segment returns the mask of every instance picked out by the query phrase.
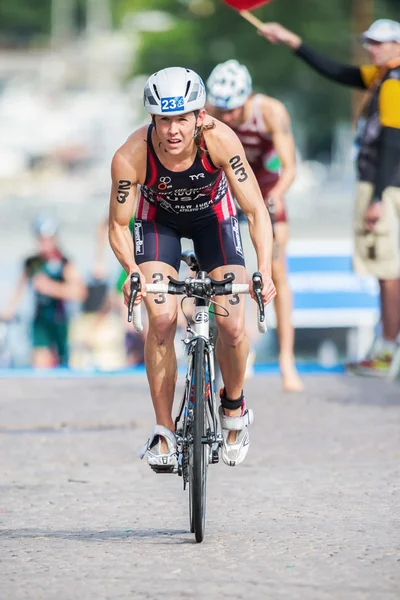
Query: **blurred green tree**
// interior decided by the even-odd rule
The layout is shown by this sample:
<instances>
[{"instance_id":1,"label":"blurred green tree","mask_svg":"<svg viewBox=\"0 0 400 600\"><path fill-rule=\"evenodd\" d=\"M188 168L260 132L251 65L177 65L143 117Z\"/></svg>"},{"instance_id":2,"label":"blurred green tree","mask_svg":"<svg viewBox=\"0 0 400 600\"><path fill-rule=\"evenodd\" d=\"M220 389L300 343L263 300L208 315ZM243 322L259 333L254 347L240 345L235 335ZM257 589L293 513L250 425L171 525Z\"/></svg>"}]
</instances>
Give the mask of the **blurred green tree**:
<instances>
[{"instance_id":1,"label":"blurred green tree","mask_svg":"<svg viewBox=\"0 0 400 600\"><path fill-rule=\"evenodd\" d=\"M205 80L216 63L235 57L247 65L252 75L255 89L278 97L287 104L295 124L299 129L305 122L307 142L304 148L308 156L319 156L330 148L334 124L350 120L351 106L349 90L323 79L300 61L294 58L286 48L272 45L257 35L255 28L219 0L111 0L115 28L125 22L125 30L129 29L129 14L152 10L163 11L174 17L174 27L168 31L142 31L138 34L137 27L131 26L132 35L139 35L139 45L133 74L148 74L166 66L183 65L196 70ZM277 0L254 12L260 19L277 21L300 34L310 45L334 58L347 62L355 61L356 33L361 23L355 22L354 5L377 18L398 18L399 0L336 0L332 2L317 0ZM51 10L57 0L0 0L0 45L7 46L27 45L47 39L51 32ZM74 7L74 23L76 32L84 25L86 0L63 0ZM366 60L368 55L361 53L356 58ZM149 29L153 19L149 14Z\"/></svg>"},{"instance_id":2,"label":"blurred green tree","mask_svg":"<svg viewBox=\"0 0 400 600\"><path fill-rule=\"evenodd\" d=\"M1 0L0 5L0 44L13 46L18 45L24 45L35 36L48 35L50 31L51 0L17 0Z\"/></svg>"}]
</instances>

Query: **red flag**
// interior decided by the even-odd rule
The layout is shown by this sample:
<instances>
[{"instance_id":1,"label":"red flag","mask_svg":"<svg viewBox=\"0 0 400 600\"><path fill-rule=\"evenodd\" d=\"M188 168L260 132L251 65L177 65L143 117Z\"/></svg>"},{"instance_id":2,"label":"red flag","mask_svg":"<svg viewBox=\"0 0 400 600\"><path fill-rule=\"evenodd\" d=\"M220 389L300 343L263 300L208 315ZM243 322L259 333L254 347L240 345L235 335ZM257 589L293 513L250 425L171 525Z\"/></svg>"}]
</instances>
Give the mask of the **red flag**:
<instances>
[{"instance_id":1,"label":"red flag","mask_svg":"<svg viewBox=\"0 0 400 600\"><path fill-rule=\"evenodd\" d=\"M224 3L235 9L240 11L245 10L250 10L254 9L272 2L272 0L223 0Z\"/></svg>"}]
</instances>

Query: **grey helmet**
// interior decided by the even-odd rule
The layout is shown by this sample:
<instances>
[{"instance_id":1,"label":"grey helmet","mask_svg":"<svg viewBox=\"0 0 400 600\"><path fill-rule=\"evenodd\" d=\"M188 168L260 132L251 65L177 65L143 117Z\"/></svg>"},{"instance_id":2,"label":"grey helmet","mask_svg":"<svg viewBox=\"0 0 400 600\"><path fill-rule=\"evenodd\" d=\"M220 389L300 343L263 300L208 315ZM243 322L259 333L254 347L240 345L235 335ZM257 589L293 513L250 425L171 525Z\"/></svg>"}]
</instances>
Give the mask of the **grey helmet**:
<instances>
[{"instance_id":1,"label":"grey helmet","mask_svg":"<svg viewBox=\"0 0 400 600\"><path fill-rule=\"evenodd\" d=\"M205 87L203 82L199 75L192 70L180 67L170 67L159 71L150 76L145 85L144 90L144 106L148 113L152 115L167 115L176 116L194 111L200 110L205 106L206 98Z\"/></svg>"}]
</instances>

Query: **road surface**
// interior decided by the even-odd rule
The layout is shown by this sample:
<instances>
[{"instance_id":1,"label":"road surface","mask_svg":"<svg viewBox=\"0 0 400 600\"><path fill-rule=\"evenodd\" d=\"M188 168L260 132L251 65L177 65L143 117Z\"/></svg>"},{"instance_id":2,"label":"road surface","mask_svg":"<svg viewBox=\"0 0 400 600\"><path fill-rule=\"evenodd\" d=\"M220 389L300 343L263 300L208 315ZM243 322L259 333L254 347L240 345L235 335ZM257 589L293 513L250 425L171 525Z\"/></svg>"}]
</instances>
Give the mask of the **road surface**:
<instances>
[{"instance_id":1,"label":"road surface","mask_svg":"<svg viewBox=\"0 0 400 600\"><path fill-rule=\"evenodd\" d=\"M306 376L307 392L296 395L282 394L278 377L258 375L247 383L247 396L256 418L251 433L251 447L245 464L233 469L223 465L210 466L206 539L197 545L188 531L188 498L177 475L156 475L135 454L150 434L154 421L144 376L118 376L72 379L2 379L0 405L0 470L1 474L0 535L0 595L2 600L68 600L195 599L376 600L398 600L400 587L400 525L399 516L400 434L400 385L372 379L361 379L338 375Z\"/></svg>"}]
</instances>

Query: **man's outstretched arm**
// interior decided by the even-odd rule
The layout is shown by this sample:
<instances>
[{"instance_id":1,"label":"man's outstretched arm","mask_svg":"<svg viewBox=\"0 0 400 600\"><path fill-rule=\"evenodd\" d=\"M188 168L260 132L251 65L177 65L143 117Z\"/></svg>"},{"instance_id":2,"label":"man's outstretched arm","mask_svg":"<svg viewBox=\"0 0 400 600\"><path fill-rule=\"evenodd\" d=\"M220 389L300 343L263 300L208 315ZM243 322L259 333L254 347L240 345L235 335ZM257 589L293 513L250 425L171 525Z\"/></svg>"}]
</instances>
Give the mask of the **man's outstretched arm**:
<instances>
[{"instance_id":1,"label":"man's outstretched arm","mask_svg":"<svg viewBox=\"0 0 400 600\"><path fill-rule=\"evenodd\" d=\"M316 71L322 75L332 80L347 86L365 89L368 87L368 82L364 80L362 70L358 67L337 62L314 50L311 47L304 43L301 37L290 31L278 23L265 23L259 31L261 35L274 44L280 43L286 45L293 50L295 54L301 58Z\"/></svg>"}]
</instances>

